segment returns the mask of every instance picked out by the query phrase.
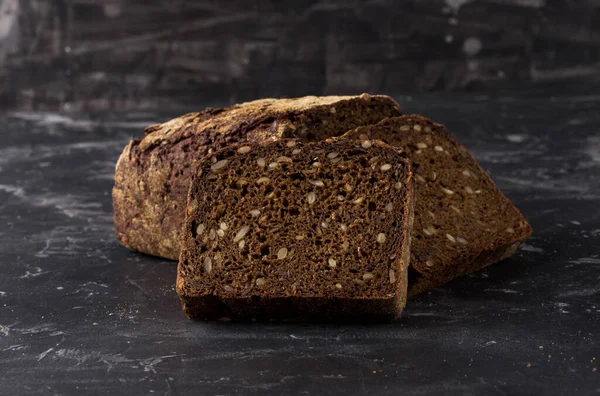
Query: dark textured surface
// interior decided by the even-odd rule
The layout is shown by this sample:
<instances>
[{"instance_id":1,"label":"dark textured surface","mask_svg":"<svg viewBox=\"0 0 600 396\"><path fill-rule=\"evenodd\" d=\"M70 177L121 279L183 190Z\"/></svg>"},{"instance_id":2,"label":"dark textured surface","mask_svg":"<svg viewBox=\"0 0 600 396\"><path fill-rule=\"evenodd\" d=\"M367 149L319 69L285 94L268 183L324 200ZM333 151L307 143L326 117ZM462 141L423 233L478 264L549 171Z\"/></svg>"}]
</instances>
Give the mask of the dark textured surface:
<instances>
[{"instance_id":1,"label":"dark textured surface","mask_svg":"<svg viewBox=\"0 0 600 396\"><path fill-rule=\"evenodd\" d=\"M214 395L253 394L502 395L506 394L589 395L600 393L598 330L600 326L600 215L597 210L600 197L600 96L553 97L549 93L537 98L495 98L462 96L397 98L408 112L420 112L445 124L458 136L531 222L535 233L512 259L409 300L401 320L391 325L342 326L241 324L190 322L182 313L174 288L176 264L130 252L120 246L113 235L110 192L115 160L130 136L140 134L144 125L167 119L174 113L115 113L68 115L33 113L3 114L0 122L0 394L154 394L169 395L201 392Z\"/></svg>"},{"instance_id":2,"label":"dark textured surface","mask_svg":"<svg viewBox=\"0 0 600 396\"><path fill-rule=\"evenodd\" d=\"M307 94L355 94L363 92L401 93L430 91L467 90L489 91L509 87L561 85L572 81L600 83L600 2L596 0L381 0L356 1L336 0L237 1L79 0L0 0L0 107L25 109L148 108L178 103L194 106L209 100L236 102L268 96L301 96Z\"/></svg>"}]
</instances>

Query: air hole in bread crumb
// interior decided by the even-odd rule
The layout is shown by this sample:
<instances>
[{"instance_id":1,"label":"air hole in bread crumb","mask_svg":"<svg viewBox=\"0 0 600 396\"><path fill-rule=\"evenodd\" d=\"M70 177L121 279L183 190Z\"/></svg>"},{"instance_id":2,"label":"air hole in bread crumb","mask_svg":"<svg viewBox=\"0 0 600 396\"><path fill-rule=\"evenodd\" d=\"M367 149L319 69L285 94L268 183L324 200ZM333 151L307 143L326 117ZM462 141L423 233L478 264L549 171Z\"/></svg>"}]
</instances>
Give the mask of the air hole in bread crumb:
<instances>
[{"instance_id":1,"label":"air hole in bread crumb","mask_svg":"<svg viewBox=\"0 0 600 396\"><path fill-rule=\"evenodd\" d=\"M261 246L260 250L261 254L261 256L268 256L270 253L270 247L267 243L266 245Z\"/></svg>"},{"instance_id":2,"label":"air hole in bread crumb","mask_svg":"<svg viewBox=\"0 0 600 396\"><path fill-rule=\"evenodd\" d=\"M305 178L303 174L299 173L294 173L290 175L290 179L293 181L300 180L304 180Z\"/></svg>"},{"instance_id":3,"label":"air hole in bread crumb","mask_svg":"<svg viewBox=\"0 0 600 396\"><path fill-rule=\"evenodd\" d=\"M300 213L298 209L296 208L290 208L292 209L288 209L290 210L288 211L291 216L298 216Z\"/></svg>"}]
</instances>

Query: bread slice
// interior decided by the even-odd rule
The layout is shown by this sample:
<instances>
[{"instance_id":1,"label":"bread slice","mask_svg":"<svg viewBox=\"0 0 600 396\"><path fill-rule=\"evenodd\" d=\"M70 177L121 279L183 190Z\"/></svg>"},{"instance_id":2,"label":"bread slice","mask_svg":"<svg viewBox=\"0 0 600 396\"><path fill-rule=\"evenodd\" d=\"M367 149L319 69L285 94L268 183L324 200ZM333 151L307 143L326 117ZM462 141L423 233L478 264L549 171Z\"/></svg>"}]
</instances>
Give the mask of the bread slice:
<instances>
[{"instance_id":1,"label":"bread slice","mask_svg":"<svg viewBox=\"0 0 600 396\"><path fill-rule=\"evenodd\" d=\"M410 163L403 154L381 142L361 143L357 141L329 139L311 144L288 140L232 146L209 156L201 162L190 189L176 287L186 314L191 318L222 318L242 319L257 318L282 319L304 318L333 320L358 317L387 320L398 316L406 302L406 278L413 211L414 182Z\"/></svg>"},{"instance_id":2,"label":"bread slice","mask_svg":"<svg viewBox=\"0 0 600 396\"><path fill-rule=\"evenodd\" d=\"M402 148L415 164L416 182L415 229L413 233L412 252L410 263L408 294L413 295L445 283L454 278L472 272L509 257L523 241L531 235L532 229L521 213L503 194L462 144L448 133L444 126L417 115L390 118L372 126L360 127L345 134L344 138L367 139L380 139L395 147Z\"/></svg>"},{"instance_id":3,"label":"bread slice","mask_svg":"<svg viewBox=\"0 0 600 396\"><path fill-rule=\"evenodd\" d=\"M181 229L184 221L184 211L193 163L213 151L243 140L258 140L295 137L304 141L317 140L339 135L357 126L375 123L386 117L400 115L399 105L388 96L372 96L365 94L358 96L347 96L307 97L292 99L263 99L222 109L208 109L202 112L188 114L165 123L145 128L145 138L133 140L126 146L117 163L113 193L114 222L117 237L124 246L145 253L177 260L179 254Z\"/></svg>"}]
</instances>

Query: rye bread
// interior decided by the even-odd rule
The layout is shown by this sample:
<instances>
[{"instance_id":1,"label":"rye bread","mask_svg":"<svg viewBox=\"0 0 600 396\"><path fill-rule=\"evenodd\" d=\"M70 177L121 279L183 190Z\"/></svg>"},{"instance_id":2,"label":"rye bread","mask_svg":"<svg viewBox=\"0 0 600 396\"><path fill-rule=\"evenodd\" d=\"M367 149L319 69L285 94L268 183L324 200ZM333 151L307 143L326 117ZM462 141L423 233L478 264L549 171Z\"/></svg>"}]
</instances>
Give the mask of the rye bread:
<instances>
[{"instance_id":1,"label":"rye bread","mask_svg":"<svg viewBox=\"0 0 600 396\"><path fill-rule=\"evenodd\" d=\"M409 274L408 294L413 295L448 282L452 279L480 269L509 257L523 241L531 235L532 229L521 213L503 194L462 144L448 133L444 126L418 115L409 115L386 119L375 125L360 127L345 134L344 138L365 139L379 139L395 147L403 149L415 165L416 192L415 217Z\"/></svg>"},{"instance_id":2,"label":"rye bread","mask_svg":"<svg viewBox=\"0 0 600 396\"><path fill-rule=\"evenodd\" d=\"M389 320L397 317L405 305L408 258L413 214L414 181L411 166L405 155L382 142L329 139L321 142L307 143L291 140L234 145L212 154L201 161L190 187L176 286L184 311L190 318L271 319L312 319L339 320L356 318L378 320Z\"/></svg>"},{"instance_id":3,"label":"rye bread","mask_svg":"<svg viewBox=\"0 0 600 396\"><path fill-rule=\"evenodd\" d=\"M191 113L165 123L147 127L143 139L134 139L126 146L117 163L113 193L114 224L117 238L126 247L148 254L177 260L179 254L184 212L193 163L209 153L236 142L284 138L298 138L304 141L317 140L339 135L357 126L375 123L386 117L400 115L399 105L388 96L373 96L364 94L359 96L306 97L293 99L264 99L220 109L208 109L199 113Z\"/></svg>"}]
</instances>

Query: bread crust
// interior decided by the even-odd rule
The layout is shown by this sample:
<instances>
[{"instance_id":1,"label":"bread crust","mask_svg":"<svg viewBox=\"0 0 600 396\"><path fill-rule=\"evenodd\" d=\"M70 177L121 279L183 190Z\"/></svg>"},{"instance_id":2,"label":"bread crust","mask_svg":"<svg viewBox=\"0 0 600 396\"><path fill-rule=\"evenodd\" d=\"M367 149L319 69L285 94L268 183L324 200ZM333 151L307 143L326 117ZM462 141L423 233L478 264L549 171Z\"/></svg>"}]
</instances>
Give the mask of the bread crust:
<instances>
[{"instance_id":1,"label":"bread crust","mask_svg":"<svg viewBox=\"0 0 600 396\"><path fill-rule=\"evenodd\" d=\"M315 140L342 134L348 129L365 124L375 123L386 117L401 114L397 103L387 96L363 94L359 96L306 97L291 99L263 99L218 109L209 108L199 113L190 113L167 122L147 127L143 138L129 141L117 162L113 192L113 203L115 232L118 240L126 247L148 254L176 260L180 249L180 232L183 221L190 176L195 162L213 151L241 141L275 140L282 138L296 137L306 141Z\"/></svg>"},{"instance_id":2,"label":"bread crust","mask_svg":"<svg viewBox=\"0 0 600 396\"><path fill-rule=\"evenodd\" d=\"M359 127L342 136L351 139L380 139L393 146L403 149L415 164L416 180L416 194L414 242L412 246L409 276L408 294L411 296L441 285L455 278L478 270L509 257L532 233L531 226L510 200L500 191L492 180L462 144L448 132L444 126L419 115L404 115L387 119L375 125Z\"/></svg>"}]
</instances>

